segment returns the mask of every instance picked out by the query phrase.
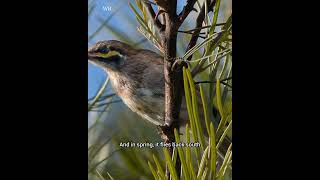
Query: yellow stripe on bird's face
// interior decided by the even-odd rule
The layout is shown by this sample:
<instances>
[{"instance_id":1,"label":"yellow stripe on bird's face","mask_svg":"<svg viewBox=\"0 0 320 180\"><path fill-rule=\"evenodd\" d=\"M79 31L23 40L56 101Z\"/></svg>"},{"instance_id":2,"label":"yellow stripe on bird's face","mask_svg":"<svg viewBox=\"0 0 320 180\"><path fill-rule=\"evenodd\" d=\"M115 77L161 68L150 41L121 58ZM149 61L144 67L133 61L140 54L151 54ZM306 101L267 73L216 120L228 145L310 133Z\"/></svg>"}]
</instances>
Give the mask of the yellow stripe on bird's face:
<instances>
[{"instance_id":1,"label":"yellow stripe on bird's face","mask_svg":"<svg viewBox=\"0 0 320 180\"><path fill-rule=\"evenodd\" d=\"M108 58L112 56L118 56L116 55L121 56L123 56L117 51L107 51L109 52L105 53L98 52L96 55L103 58Z\"/></svg>"}]
</instances>

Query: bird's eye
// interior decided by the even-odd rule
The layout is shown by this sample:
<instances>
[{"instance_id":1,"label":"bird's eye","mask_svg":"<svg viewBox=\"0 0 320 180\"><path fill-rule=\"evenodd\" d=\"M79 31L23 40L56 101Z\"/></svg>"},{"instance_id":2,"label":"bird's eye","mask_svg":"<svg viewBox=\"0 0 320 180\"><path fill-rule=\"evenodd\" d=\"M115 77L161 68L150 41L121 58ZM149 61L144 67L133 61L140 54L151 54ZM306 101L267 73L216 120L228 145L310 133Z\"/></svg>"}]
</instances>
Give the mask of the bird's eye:
<instances>
[{"instance_id":1,"label":"bird's eye","mask_svg":"<svg viewBox=\"0 0 320 180\"><path fill-rule=\"evenodd\" d=\"M102 53L107 53L108 52L106 48L102 48L104 49L100 49L99 52Z\"/></svg>"}]
</instances>

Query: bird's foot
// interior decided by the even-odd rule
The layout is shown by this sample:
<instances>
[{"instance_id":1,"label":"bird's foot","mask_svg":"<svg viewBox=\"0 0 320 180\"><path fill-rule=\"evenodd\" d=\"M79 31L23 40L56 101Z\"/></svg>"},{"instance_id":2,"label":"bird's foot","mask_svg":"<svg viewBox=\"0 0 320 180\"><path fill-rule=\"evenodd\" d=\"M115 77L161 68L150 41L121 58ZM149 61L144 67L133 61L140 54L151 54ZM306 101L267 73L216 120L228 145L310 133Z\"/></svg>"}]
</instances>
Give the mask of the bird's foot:
<instances>
[{"instance_id":1,"label":"bird's foot","mask_svg":"<svg viewBox=\"0 0 320 180\"><path fill-rule=\"evenodd\" d=\"M160 136L163 141L168 143L169 142L171 141L172 137L170 134L172 134L172 127L171 127L166 124L157 126L158 128L158 132Z\"/></svg>"},{"instance_id":2,"label":"bird's foot","mask_svg":"<svg viewBox=\"0 0 320 180\"><path fill-rule=\"evenodd\" d=\"M179 129L178 124L179 123L174 123L170 125L165 124L157 126L159 135L160 135L161 139L162 139L166 142L173 142L175 140L174 131L175 127L177 129ZM181 135L181 133L178 134Z\"/></svg>"}]
</instances>

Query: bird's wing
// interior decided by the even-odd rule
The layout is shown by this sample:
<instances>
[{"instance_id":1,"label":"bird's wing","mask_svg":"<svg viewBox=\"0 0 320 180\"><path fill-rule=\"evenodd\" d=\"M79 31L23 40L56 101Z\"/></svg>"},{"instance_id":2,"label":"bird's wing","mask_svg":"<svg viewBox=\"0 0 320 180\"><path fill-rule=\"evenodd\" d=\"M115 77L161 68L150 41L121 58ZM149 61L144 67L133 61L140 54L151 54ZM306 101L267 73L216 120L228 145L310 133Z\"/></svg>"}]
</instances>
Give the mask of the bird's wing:
<instances>
[{"instance_id":1,"label":"bird's wing","mask_svg":"<svg viewBox=\"0 0 320 180\"><path fill-rule=\"evenodd\" d=\"M154 90L152 92L155 97L163 97L164 99L164 85L163 64L163 57L162 57L156 53L148 50L141 50L139 50L144 52L142 53L138 53L136 57L135 56L136 59L142 61L140 60L146 61L147 66L143 71L142 75L142 79L143 87Z\"/></svg>"}]
</instances>

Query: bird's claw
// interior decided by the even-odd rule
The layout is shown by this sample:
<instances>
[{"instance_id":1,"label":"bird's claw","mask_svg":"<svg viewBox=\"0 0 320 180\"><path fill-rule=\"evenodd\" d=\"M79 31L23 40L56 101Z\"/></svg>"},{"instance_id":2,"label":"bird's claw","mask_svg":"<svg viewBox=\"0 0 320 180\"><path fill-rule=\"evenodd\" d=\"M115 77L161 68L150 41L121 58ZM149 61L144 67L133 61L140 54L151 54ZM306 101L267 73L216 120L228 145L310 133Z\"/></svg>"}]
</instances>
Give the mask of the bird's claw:
<instances>
[{"instance_id":1,"label":"bird's claw","mask_svg":"<svg viewBox=\"0 0 320 180\"><path fill-rule=\"evenodd\" d=\"M158 134L159 134L162 140L164 140L164 142L168 142L170 141L170 137L169 139L168 134L170 134L170 127L166 124L162 125L157 126L158 130Z\"/></svg>"}]
</instances>

